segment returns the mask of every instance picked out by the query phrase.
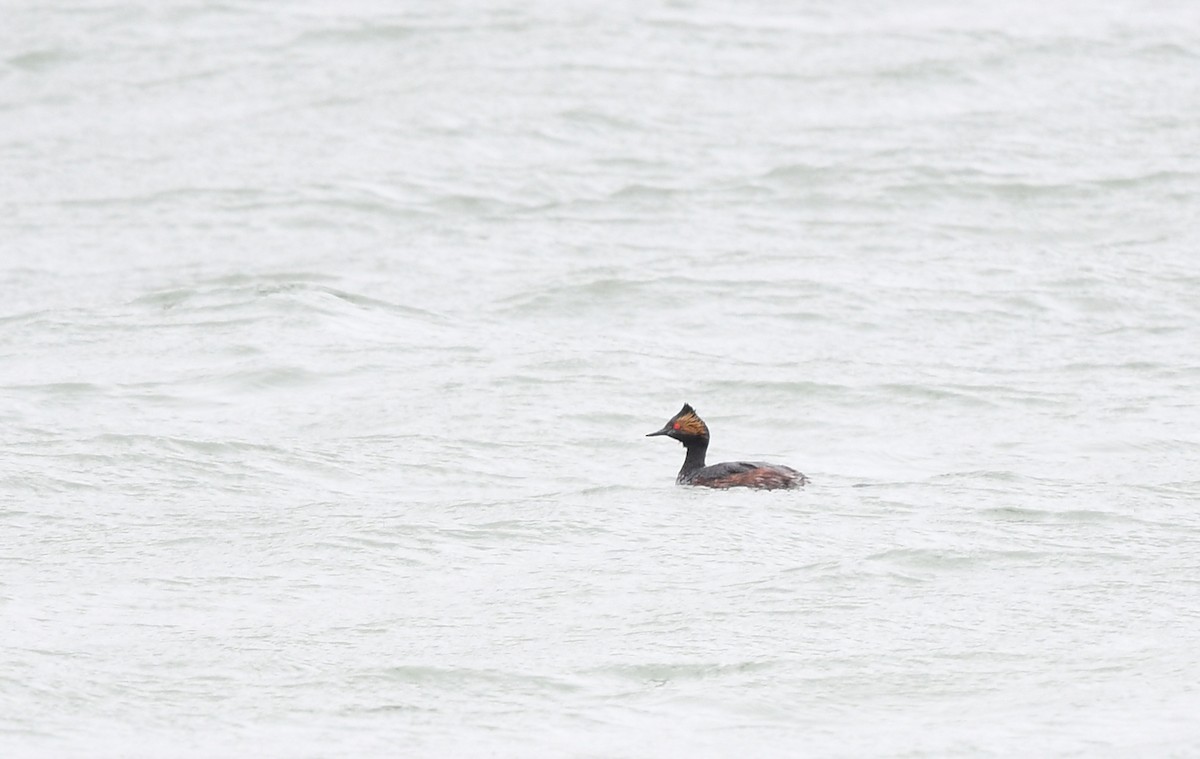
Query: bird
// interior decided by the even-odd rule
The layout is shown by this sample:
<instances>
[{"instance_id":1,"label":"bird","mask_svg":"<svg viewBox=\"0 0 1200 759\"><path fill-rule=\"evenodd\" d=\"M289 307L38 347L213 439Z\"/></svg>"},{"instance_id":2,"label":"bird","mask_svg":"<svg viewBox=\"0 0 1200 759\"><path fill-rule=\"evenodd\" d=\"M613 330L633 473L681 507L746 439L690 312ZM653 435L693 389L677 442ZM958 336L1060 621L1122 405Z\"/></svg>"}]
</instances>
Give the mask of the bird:
<instances>
[{"instance_id":1,"label":"bird","mask_svg":"<svg viewBox=\"0 0 1200 759\"><path fill-rule=\"evenodd\" d=\"M710 438L708 427L691 405L685 403L680 411L659 430L646 436L669 436L681 442L686 450L685 460L676 480L677 485L725 489L735 487L745 487L757 489L783 489L800 487L808 483L808 478L796 470L786 466L757 462L725 462L706 466L705 460Z\"/></svg>"}]
</instances>

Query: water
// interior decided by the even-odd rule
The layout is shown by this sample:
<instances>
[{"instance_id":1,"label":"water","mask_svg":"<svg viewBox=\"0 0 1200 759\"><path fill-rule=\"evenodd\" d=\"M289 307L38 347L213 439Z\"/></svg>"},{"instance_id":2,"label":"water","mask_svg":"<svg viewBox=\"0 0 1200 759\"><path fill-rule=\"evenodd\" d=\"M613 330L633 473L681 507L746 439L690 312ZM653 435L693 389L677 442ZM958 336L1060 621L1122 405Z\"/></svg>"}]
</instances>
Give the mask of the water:
<instances>
[{"instance_id":1,"label":"water","mask_svg":"<svg viewBox=\"0 0 1200 759\"><path fill-rule=\"evenodd\" d=\"M0 35L0 421L0 754L24 756L1170 756L1200 754L1200 586L1197 579L1200 341L1200 6L1185 4L748 3L544 3L194 2L152 5L8 2ZM687 400L714 430L711 460L758 458L793 465L814 480L804 492L698 492L673 487L682 452L673 441L646 438Z\"/></svg>"}]
</instances>

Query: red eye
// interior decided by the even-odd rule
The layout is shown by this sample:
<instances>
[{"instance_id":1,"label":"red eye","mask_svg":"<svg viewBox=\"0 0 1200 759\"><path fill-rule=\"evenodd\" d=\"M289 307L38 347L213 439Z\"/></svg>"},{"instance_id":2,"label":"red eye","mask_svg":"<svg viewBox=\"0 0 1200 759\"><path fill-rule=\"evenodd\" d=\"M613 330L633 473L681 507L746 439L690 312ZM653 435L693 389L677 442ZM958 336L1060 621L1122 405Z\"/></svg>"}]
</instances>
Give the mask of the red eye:
<instances>
[{"instance_id":1,"label":"red eye","mask_svg":"<svg viewBox=\"0 0 1200 759\"><path fill-rule=\"evenodd\" d=\"M677 422L676 421L673 425L673 429L678 430L680 429L680 424Z\"/></svg>"}]
</instances>

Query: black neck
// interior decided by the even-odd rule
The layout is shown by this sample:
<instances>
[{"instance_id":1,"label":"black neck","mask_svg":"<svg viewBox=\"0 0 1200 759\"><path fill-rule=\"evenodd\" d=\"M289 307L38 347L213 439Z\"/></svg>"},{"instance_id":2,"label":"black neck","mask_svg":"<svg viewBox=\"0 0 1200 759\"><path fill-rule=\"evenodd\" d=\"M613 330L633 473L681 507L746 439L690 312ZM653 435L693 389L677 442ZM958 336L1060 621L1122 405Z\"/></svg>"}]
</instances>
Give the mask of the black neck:
<instances>
[{"instance_id":1,"label":"black neck","mask_svg":"<svg viewBox=\"0 0 1200 759\"><path fill-rule=\"evenodd\" d=\"M705 466L705 459L709 441L707 438L693 438L682 441L686 448L686 457L682 468L680 472L681 477Z\"/></svg>"}]
</instances>

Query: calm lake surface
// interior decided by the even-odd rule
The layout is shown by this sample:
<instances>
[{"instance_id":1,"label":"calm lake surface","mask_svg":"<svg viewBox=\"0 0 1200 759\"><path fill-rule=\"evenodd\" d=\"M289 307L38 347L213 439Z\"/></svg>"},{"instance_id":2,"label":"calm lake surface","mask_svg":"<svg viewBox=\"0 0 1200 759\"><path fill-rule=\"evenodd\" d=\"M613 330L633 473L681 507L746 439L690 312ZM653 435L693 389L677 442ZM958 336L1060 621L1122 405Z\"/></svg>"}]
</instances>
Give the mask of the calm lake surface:
<instances>
[{"instance_id":1,"label":"calm lake surface","mask_svg":"<svg viewBox=\"0 0 1200 759\"><path fill-rule=\"evenodd\" d=\"M6 2L0 45L0 745L4 757L702 757L1197 756L1200 746L1200 5L1189 3L713 2L168 2L155 4ZM699 491L674 486L683 450L667 438L646 439L688 401L713 430L710 461L760 459L794 466L813 480L802 492Z\"/></svg>"}]
</instances>

